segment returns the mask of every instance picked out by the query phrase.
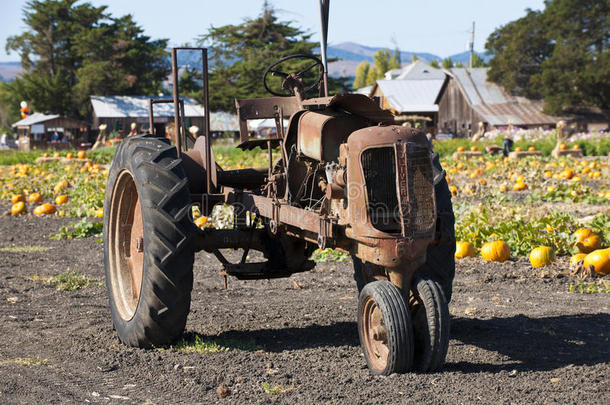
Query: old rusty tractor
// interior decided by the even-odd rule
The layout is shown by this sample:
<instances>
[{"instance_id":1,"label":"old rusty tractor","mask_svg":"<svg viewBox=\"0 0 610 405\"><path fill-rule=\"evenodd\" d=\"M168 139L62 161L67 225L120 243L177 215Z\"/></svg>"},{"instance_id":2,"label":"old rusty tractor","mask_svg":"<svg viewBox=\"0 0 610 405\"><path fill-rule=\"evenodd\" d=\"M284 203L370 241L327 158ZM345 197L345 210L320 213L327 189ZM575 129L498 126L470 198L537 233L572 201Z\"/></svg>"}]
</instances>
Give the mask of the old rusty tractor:
<instances>
[{"instance_id":1,"label":"old rusty tractor","mask_svg":"<svg viewBox=\"0 0 610 405\"><path fill-rule=\"evenodd\" d=\"M325 63L311 55L291 55L269 66L262 82L274 97L235 100L241 129L241 150L259 147L269 150L269 167L224 170L215 161L211 146L208 100L207 51L202 48L205 120L204 134L195 137L187 131L178 87L176 59L178 49L172 49L174 125L175 144L152 133L128 138L119 145L109 173L104 208L104 249L107 284L113 323L122 343L142 348L170 343L182 335L190 308L194 254L201 249L216 255L226 275L244 279L266 279L284 277L312 269L315 263L308 259L316 248L333 248L352 254L356 282L359 290L358 331L366 361L373 374L387 374L415 369L427 372L441 368L449 342L449 303L454 269L455 243L451 197L436 154L423 133L394 123L393 115L368 96L353 94L328 96ZM208 217L216 204L231 204L235 215L231 229L197 228L192 221L193 205ZM276 131L266 139L249 136L247 120L263 118L275 119ZM225 248L244 249L240 260L233 264L220 251ZM253 263L246 260L250 250L261 251L266 260ZM166 100L150 100L150 129L154 128L153 106ZM305 98L308 90L318 90L318 98ZM282 66L306 66L290 72ZM271 150L278 148L279 158L273 160ZM279 79L279 87L273 88L272 78Z\"/></svg>"}]
</instances>

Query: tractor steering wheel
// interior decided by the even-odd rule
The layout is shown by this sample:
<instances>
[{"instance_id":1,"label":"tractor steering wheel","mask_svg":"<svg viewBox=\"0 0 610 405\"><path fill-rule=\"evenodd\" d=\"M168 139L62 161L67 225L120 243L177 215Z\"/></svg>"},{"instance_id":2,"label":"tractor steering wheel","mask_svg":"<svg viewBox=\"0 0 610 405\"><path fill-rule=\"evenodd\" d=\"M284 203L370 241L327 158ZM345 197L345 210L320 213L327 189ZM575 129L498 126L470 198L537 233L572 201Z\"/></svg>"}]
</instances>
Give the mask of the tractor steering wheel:
<instances>
[{"instance_id":1,"label":"tractor steering wheel","mask_svg":"<svg viewBox=\"0 0 610 405\"><path fill-rule=\"evenodd\" d=\"M266 90L273 95L277 96L286 97L293 96L295 91L295 86L299 91L300 93L304 94L317 87L323 78L324 68L322 62L317 57L305 54L294 54L280 59L268 67L265 72L263 78L263 85ZM296 73L286 73L274 68L277 66L291 59L309 59L314 61L315 63ZM316 67L319 66L319 74L317 80L310 87L305 87L303 77L305 73ZM275 91L270 88L268 84L268 79L269 75L274 76L278 76L283 79L282 86L283 92Z\"/></svg>"}]
</instances>

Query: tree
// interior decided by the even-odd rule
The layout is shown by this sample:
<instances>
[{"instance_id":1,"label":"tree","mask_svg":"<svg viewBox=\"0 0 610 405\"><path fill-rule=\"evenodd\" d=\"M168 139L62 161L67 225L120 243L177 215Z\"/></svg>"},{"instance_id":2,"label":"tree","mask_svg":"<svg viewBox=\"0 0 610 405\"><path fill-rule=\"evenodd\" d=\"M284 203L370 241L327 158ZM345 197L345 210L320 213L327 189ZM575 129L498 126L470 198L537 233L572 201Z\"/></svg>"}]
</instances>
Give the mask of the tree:
<instances>
[{"instance_id":1,"label":"tree","mask_svg":"<svg viewBox=\"0 0 610 405\"><path fill-rule=\"evenodd\" d=\"M368 74L370 67L369 62L363 61L357 66L354 83L353 84L354 89L362 88L367 86L367 82Z\"/></svg>"},{"instance_id":2,"label":"tree","mask_svg":"<svg viewBox=\"0 0 610 405\"><path fill-rule=\"evenodd\" d=\"M449 69L453 67L454 67L454 65L452 59L449 57L442 59L442 65L444 69Z\"/></svg>"},{"instance_id":3,"label":"tree","mask_svg":"<svg viewBox=\"0 0 610 405\"><path fill-rule=\"evenodd\" d=\"M472 67L475 68L487 67L487 65L484 59L479 56L475 51L472 56Z\"/></svg>"},{"instance_id":4,"label":"tree","mask_svg":"<svg viewBox=\"0 0 610 405\"><path fill-rule=\"evenodd\" d=\"M27 100L34 109L83 118L88 115L89 95L157 94L161 88L161 83L167 76L169 69L166 50L167 40L151 41L129 15L115 18L106 12L106 6L95 7L89 3L77 4L78 0L57 0L53 1L31 0L25 4L23 21L27 28L22 34L7 38L6 48L8 52L15 51L20 55L24 73L3 89L11 100Z\"/></svg>"},{"instance_id":5,"label":"tree","mask_svg":"<svg viewBox=\"0 0 610 405\"><path fill-rule=\"evenodd\" d=\"M413 63L417 61L418 59L419 61L419 57L415 54L412 55L411 63Z\"/></svg>"},{"instance_id":6,"label":"tree","mask_svg":"<svg viewBox=\"0 0 610 405\"><path fill-rule=\"evenodd\" d=\"M210 75L210 104L212 109L228 111L235 109L234 98L244 98L265 97L269 95L265 90L262 81L263 74L267 66L283 57L293 54L313 55L313 50L319 45L310 41L311 35L292 25L292 22L279 21L273 8L265 1L261 14L257 18L244 20L240 25L228 25L210 28L208 33L199 37L198 44L209 49L212 67ZM347 79L329 78L329 93L344 92L348 90ZM297 72L300 67L312 65L310 60L300 64L296 63L292 66Z\"/></svg>"},{"instance_id":7,"label":"tree","mask_svg":"<svg viewBox=\"0 0 610 405\"><path fill-rule=\"evenodd\" d=\"M391 65L393 69L399 69L402 67L401 58L401 54L400 50L397 45L396 48L395 48L392 60Z\"/></svg>"},{"instance_id":8,"label":"tree","mask_svg":"<svg viewBox=\"0 0 610 405\"><path fill-rule=\"evenodd\" d=\"M610 38L610 2L606 0L547 0L543 11L527 10L526 16L497 29L487 40L486 47L494 56L490 63L489 79L500 84L513 94L545 99L545 112L557 114L579 105L596 105L604 109L610 108L610 60L609 52Z\"/></svg>"},{"instance_id":9,"label":"tree","mask_svg":"<svg viewBox=\"0 0 610 405\"><path fill-rule=\"evenodd\" d=\"M440 67L439 63L437 59L433 59L431 63L430 64L431 67L438 69L440 69Z\"/></svg>"}]
</instances>

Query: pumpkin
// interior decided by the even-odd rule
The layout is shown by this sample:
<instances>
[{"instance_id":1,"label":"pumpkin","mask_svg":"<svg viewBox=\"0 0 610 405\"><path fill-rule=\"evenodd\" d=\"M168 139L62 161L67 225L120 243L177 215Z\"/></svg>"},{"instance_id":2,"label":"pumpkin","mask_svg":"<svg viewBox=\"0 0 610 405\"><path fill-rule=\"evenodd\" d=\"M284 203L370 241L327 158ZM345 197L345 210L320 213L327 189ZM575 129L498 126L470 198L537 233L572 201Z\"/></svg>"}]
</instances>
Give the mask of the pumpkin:
<instances>
[{"instance_id":1,"label":"pumpkin","mask_svg":"<svg viewBox=\"0 0 610 405\"><path fill-rule=\"evenodd\" d=\"M472 146L470 149L471 152L478 152L479 150L476 146Z\"/></svg>"},{"instance_id":2,"label":"pumpkin","mask_svg":"<svg viewBox=\"0 0 610 405\"><path fill-rule=\"evenodd\" d=\"M37 192L30 194L28 197L28 201L32 203L41 203L43 200L42 196L38 193Z\"/></svg>"},{"instance_id":3,"label":"pumpkin","mask_svg":"<svg viewBox=\"0 0 610 405\"><path fill-rule=\"evenodd\" d=\"M72 159L74 158L74 154L70 152L66 154L66 159Z\"/></svg>"},{"instance_id":4,"label":"pumpkin","mask_svg":"<svg viewBox=\"0 0 610 405\"><path fill-rule=\"evenodd\" d=\"M457 152L464 152L465 150L466 149L462 146L460 146L457 148Z\"/></svg>"},{"instance_id":5,"label":"pumpkin","mask_svg":"<svg viewBox=\"0 0 610 405\"><path fill-rule=\"evenodd\" d=\"M522 150L522 148L520 147L516 147L515 150L515 152L521 152Z\"/></svg>"},{"instance_id":6,"label":"pumpkin","mask_svg":"<svg viewBox=\"0 0 610 405\"><path fill-rule=\"evenodd\" d=\"M53 155L54 158L59 158L60 156L61 155L57 152L56 151Z\"/></svg>"},{"instance_id":7,"label":"pumpkin","mask_svg":"<svg viewBox=\"0 0 610 405\"><path fill-rule=\"evenodd\" d=\"M63 195L58 195L55 199L55 204L57 205L61 205L67 202L68 201L68 197L67 196L62 194Z\"/></svg>"},{"instance_id":8,"label":"pumpkin","mask_svg":"<svg viewBox=\"0 0 610 405\"><path fill-rule=\"evenodd\" d=\"M194 222L200 228L205 226L208 222L208 218L205 216L201 216L197 218L196 218Z\"/></svg>"},{"instance_id":9,"label":"pumpkin","mask_svg":"<svg viewBox=\"0 0 610 405\"><path fill-rule=\"evenodd\" d=\"M21 201L17 201L19 202L14 203L12 207L11 208L11 214L14 215L18 215L25 212L25 202Z\"/></svg>"},{"instance_id":10,"label":"pumpkin","mask_svg":"<svg viewBox=\"0 0 610 405\"><path fill-rule=\"evenodd\" d=\"M77 158L80 159L85 159L86 157L86 152L83 150L79 150L77 154Z\"/></svg>"},{"instance_id":11,"label":"pumpkin","mask_svg":"<svg viewBox=\"0 0 610 405\"><path fill-rule=\"evenodd\" d=\"M580 262L584 261L584 258L588 255L584 253L579 253L572 256L571 257L569 263L569 267L573 267L577 265Z\"/></svg>"},{"instance_id":12,"label":"pumpkin","mask_svg":"<svg viewBox=\"0 0 610 405\"><path fill-rule=\"evenodd\" d=\"M561 143L559 147L560 150L566 150L566 145L563 143Z\"/></svg>"},{"instance_id":13,"label":"pumpkin","mask_svg":"<svg viewBox=\"0 0 610 405\"><path fill-rule=\"evenodd\" d=\"M17 203L18 202L25 202L25 196L22 194L14 194L16 195L12 195L11 200L13 204Z\"/></svg>"},{"instance_id":14,"label":"pumpkin","mask_svg":"<svg viewBox=\"0 0 610 405\"><path fill-rule=\"evenodd\" d=\"M547 246L541 246L532 250L529 257L532 267L537 268L543 267L548 265L553 262L555 257L553 249Z\"/></svg>"},{"instance_id":15,"label":"pumpkin","mask_svg":"<svg viewBox=\"0 0 610 405\"><path fill-rule=\"evenodd\" d=\"M532 152L536 151L536 148L534 146L530 146L528 149L528 151Z\"/></svg>"},{"instance_id":16,"label":"pumpkin","mask_svg":"<svg viewBox=\"0 0 610 405\"><path fill-rule=\"evenodd\" d=\"M601 248L601 239L598 235L587 228L582 228L574 232L573 236L575 239L575 245L578 249L580 253L590 253L596 250Z\"/></svg>"},{"instance_id":17,"label":"pumpkin","mask_svg":"<svg viewBox=\"0 0 610 405\"><path fill-rule=\"evenodd\" d=\"M62 190L68 187L69 185L70 184L66 181L68 180L63 179L54 186L54 193L57 194Z\"/></svg>"},{"instance_id":18,"label":"pumpkin","mask_svg":"<svg viewBox=\"0 0 610 405\"><path fill-rule=\"evenodd\" d=\"M39 216L47 214L53 214L57 211L56 210L55 206L49 203L45 203L45 204L40 205L34 209L33 214Z\"/></svg>"},{"instance_id":19,"label":"pumpkin","mask_svg":"<svg viewBox=\"0 0 610 405\"><path fill-rule=\"evenodd\" d=\"M584 259L584 265L585 269L592 267L594 271L598 273L603 275L610 274L610 248L605 249L599 249L592 252L587 255Z\"/></svg>"},{"instance_id":20,"label":"pumpkin","mask_svg":"<svg viewBox=\"0 0 610 405\"><path fill-rule=\"evenodd\" d=\"M513 189L515 191L520 191L525 190L529 187L522 181L518 181L514 184Z\"/></svg>"},{"instance_id":21,"label":"pumpkin","mask_svg":"<svg viewBox=\"0 0 610 405\"><path fill-rule=\"evenodd\" d=\"M98 208L96 212L96 217L99 218L103 218L103 208Z\"/></svg>"},{"instance_id":22,"label":"pumpkin","mask_svg":"<svg viewBox=\"0 0 610 405\"><path fill-rule=\"evenodd\" d=\"M498 240L494 241L485 243L481 249L481 255L484 260L489 261L495 261L502 262L508 260L510 257L510 248L504 241Z\"/></svg>"},{"instance_id":23,"label":"pumpkin","mask_svg":"<svg viewBox=\"0 0 610 405\"><path fill-rule=\"evenodd\" d=\"M578 144L575 144L572 149L575 150L579 150L580 148Z\"/></svg>"},{"instance_id":24,"label":"pumpkin","mask_svg":"<svg viewBox=\"0 0 610 405\"><path fill-rule=\"evenodd\" d=\"M49 156L49 154L45 152L45 154L44 152L42 156L44 157L42 158L48 158Z\"/></svg>"},{"instance_id":25,"label":"pumpkin","mask_svg":"<svg viewBox=\"0 0 610 405\"><path fill-rule=\"evenodd\" d=\"M462 241L458 241L456 244L456 249L454 257L457 259L465 258L466 257L474 257L475 255L475 249L473 245L471 243Z\"/></svg>"}]
</instances>

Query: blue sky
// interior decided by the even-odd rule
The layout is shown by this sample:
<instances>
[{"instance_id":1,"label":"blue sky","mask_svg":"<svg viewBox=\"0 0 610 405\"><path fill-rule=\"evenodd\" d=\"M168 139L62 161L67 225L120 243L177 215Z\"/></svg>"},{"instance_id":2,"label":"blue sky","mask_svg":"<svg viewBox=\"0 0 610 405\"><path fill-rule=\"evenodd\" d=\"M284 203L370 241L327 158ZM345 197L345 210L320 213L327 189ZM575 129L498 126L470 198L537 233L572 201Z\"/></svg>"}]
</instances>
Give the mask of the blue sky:
<instances>
[{"instance_id":1,"label":"blue sky","mask_svg":"<svg viewBox=\"0 0 610 405\"><path fill-rule=\"evenodd\" d=\"M475 49L482 51L487 37L494 29L524 15L526 8L541 9L545 6L542 0L348 0L331 0L328 43L355 42L365 45L394 48L393 38L403 51L429 52L443 57L464 51L469 37L470 26L475 20ZM206 32L211 25L239 24L245 17L255 17L260 13L263 0L89 0L96 5L108 5L112 15L133 14L135 19L151 38L168 38L172 44L183 44ZM318 41L319 35L318 0L270 0L281 19L294 21L296 25L314 34L313 38ZM18 61L18 56L14 52L7 56L5 50L7 36L20 33L25 29L21 20L24 1L0 0L0 61Z\"/></svg>"}]
</instances>

